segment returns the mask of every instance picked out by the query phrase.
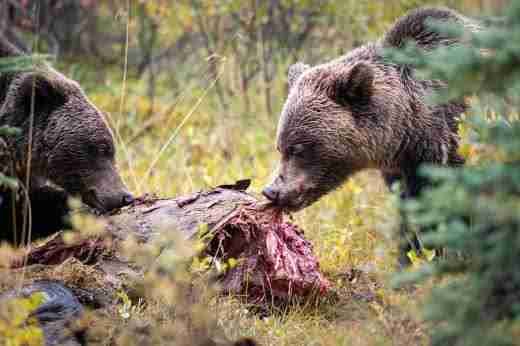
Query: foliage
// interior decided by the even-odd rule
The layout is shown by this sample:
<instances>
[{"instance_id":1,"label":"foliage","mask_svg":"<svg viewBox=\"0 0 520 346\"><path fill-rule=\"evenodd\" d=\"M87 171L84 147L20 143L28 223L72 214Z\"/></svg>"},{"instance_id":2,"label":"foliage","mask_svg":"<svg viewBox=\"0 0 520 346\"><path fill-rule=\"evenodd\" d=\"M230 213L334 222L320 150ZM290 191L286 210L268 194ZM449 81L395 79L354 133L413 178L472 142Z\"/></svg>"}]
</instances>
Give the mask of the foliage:
<instances>
[{"instance_id":1,"label":"foliage","mask_svg":"<svg viewBox=\"0 0 520 346\"><path fill-rule=\"evenodd\" d=\"M49 55L34 54L34 55L15 57L8 57L0 59L0 72L4 73L6 72L27 71L33 69L38 66L45 63L49 59Z\"/></svg>"},{"instance_id":2,"label":"foliage","mask_svg":"<svg viewBox=\"0 0 520 346\"><path fill-rule=\"evenodd\" d=\"M447 250L445 258L424 266L419 271L407 276L408 279L439 278L443 284L433 289L425 314L427 320L433 322L431 336L433 345L517 345L520 311L520 276L517 260L520 255L520 155L520 123L518 119L518 99L510 96L518 92L520 48L517 43L520 32L520 2L514 1L501 22L466 37L468 44L460 47L440 49L427 55L422 54L412 47L398 57L422 69L427 76L447 81L450 88L439 97L444 100L473 93L480 96L466 125L483 145L491 149L478 166L468 166L462 169L428 169L427 174L439 185L423 194L420 199L407 204L405 208L416 223L436 230L424 238L425 245ZM463 32L457 27L438 28L459 36Z\"/></svg>"},{"instance_id":3,"label":"foliage","mask_svg":"<svg viewBox=\"0 0 520 346\"><path fill-rule=\"evenodd\" d=\"M0 192L2 187L6 187L15 190L18 186L18 182L16 178L12 176L12 172L7 168L11 166L12 155L5 139L19 135L20 131L19 129L6 125L2 125L0 128ZM44 63L48 59L48 55L41 55L35 54L35 55L16 57L5 57L0 59L0 73L7 73L25 71L30 70Z\"/></svg>"},{"instance_id":4,"label":"foliage","mask_svg":"<svg viewBox=\"0 0 520 346\"><path fill-rule=\"evenodd\" d=\"M88 2L91 6L82 9L83 20L66 23L65 7L56 9L53 24L58 34L55 41L59 44L57 68L80 83L96 106L104 112L116 135L119 169L131 191L137 195L152 193L167 197L179 195L248 177L253 179L252 192L259 191L267 181L277 158L274 143L277 116L286 96L286 68L297 59L312 63L325 61L346 52L356 45L378 38L393 20L414 6L440 4L479 13L481 0L424 1L420 0L390 1L346 0L192 1L154 1L100 0L94 1L67 1L73 7ZM323 270L336 287L337 297L314 304L268 308L260 313L237 297L223 297L216 294L208 280L205 261L184 264L175 257L192 248L177 245L177 240L164 239L155 246L146 247L129 241L128 257L151 268L149 274L137 283L125 279L116 311L95 310L90 312L88 344L140 345L170 343L186 331L205 324L210 331L223 331L228 340L249 335L265 345L425 345L425 328L415 310L427 288L420 287L412 294L387 288L384 279L392 272L394 260L388 250L394 249L390 239L397 222L395 206L377 172L366 172L356 176L347 184L315 205L293 216L295 222L307 231L306 236L313 244ZM99 230L97 222L74 214L73 223L81 232L70 233L70 240L74 241ZM93 268L72 264L67 272L83 285L96 283ZM480 158L481 152L470 124L463 123L465 151ZM0 276L0 291L28 278L29 273ZM185 299L192 282L203 294ZM41 35L41 50L57 54ZM0 267L12 250L0 247ZM294 40L310 22L307 37L299 42ZM271 26L287 36L268 34ZM25 38L35 35L19 28ZM38 3L62 3L66 1L46 0ZM290 24L286 28L279 22L288 18Z\"/></svg>"},{"instance_id":5,"label":"foliage","mask_svg":"<svg viewBox=\"0 0 520 346\"><path fill-rule=\"evenodd\" d=\"M38 322L34 317L31 317L31 313L35 311L44 301L43 293L35 293L26 298L11 299L0 307L0 345L5 346L33 346L42 345L44 342L43 330L39 327Z\"/></svg>"}]
</instances>

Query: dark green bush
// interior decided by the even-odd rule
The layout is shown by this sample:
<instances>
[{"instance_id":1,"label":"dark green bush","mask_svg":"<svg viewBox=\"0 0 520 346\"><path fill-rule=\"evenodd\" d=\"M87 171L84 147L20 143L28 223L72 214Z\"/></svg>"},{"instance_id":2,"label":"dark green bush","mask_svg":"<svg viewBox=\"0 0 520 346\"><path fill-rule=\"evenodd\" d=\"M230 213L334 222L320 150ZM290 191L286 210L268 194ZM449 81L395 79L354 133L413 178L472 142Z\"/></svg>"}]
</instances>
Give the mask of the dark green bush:
<instances>
[{"instance_id":1,"label":"dark green bush","mask_svg":"<svg viewBox=\"0 0 520 346\"><path fill-rule=\"evenodd\" d=\"M516 345L520 330L520 211L520 124L518 120L518 88L520 77L520 1L513 1L503 18L488 21L485 27L473 34L465 33L468 45L441 49L425 54L412 47L400 52L390 52L393 58L414 66L427 76L447 81L450 87L436 101L476 95L474 106L468 113L463 126L471 130L478 143L473 144L487 153L477 165L469 165L461 169L428 168L423 171L436 182L436 187L424 192L418 200L407 202L403 207L412 222L432 231L421 238L426 248L442 248L447 254L411 274L401 275L402 280L424 280L431 277L439 279L425 308L425 317L431 324L432 345ZM437 28L461 36L463 31L454 27Z\"/></svg>"}]
</instances>

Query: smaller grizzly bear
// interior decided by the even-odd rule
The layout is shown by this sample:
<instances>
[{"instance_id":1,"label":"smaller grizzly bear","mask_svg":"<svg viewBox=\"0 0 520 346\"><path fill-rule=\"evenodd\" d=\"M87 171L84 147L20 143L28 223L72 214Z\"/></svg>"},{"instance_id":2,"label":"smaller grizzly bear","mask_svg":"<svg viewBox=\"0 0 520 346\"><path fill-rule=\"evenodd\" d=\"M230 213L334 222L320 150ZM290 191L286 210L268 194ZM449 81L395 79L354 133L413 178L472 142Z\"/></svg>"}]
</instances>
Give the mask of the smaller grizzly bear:
<instances>
[{"instance_id":1,"label":"smaller grizzly bear","mask_svg":"<svg viewBox=\"0 0 520 346\"><path fill-rule=\"evenodd\" d=\"M470 30L477 30L478 26L468 19L451 10L442 8L420 8L409 13L397 21L380 41L366 44L333 61L313 67L298 63L290 67L288 75L289 93L280 117L277 133L277 149L281 154L281 160L274 180L263 190L263 194L274 203L288 210L297 211L310 205L326 194L338 187L353 174L363 169L374 168L381 170L388 185L397 180L402 180L404 187L403 197L415 197L428 182L418 174L418 169L423 163L453 166L463 165L464 160L457 152L459 138L457 132L457 119L466 108L465 103L456 101L432 106L427 99L434 91L446 86L440 81L419 79L410 67L389 62L382 56L385 48L402 48L407 41L413 41L419 47L425 50L461 43L457 40L431 28L430 21L446 21L460 23Z\"/></svg>"},{"instance_id":2,"label":"smaller grizzly bear","mask_svg":"<svg viewBox=\"0 0 520 346\"><path fill-rule=\"evenodd\" d=\"M133 199L120 177L115 165L115 149L113 135L100 111L90 102L78 83L69 79L46 64L42 64L31 71L3 72L0 76L0 127L5 125L20 129L20 135L4 137L12 153L11 174L15 174L19 181L25 184L27 171L30 175L28 194L31 202L33 228L40 237L55 231L63 224L60 218L67 213L66 201L68 196L79 196L89 206L101 212L105 212L131 203ZM1 224L0 239L10 239L10 230L16 224L11 216L12 194L4 191L1 196L4 201L0 207ZM0 57L16 57L22 55L20 51L4 38L0 36ZM15 206L20 211L20 205Z\"/></svg>"}]
</instances>

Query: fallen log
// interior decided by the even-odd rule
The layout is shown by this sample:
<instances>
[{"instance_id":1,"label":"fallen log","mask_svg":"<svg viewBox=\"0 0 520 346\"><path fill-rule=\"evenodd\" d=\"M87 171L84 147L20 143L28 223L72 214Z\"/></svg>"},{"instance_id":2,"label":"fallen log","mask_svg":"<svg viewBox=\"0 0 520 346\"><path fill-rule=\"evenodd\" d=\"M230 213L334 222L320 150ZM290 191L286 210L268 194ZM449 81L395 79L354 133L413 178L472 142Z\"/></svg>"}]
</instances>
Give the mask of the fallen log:
<instances>
[{"instance_id":1,"label":"fallen log","mask_svg":"<svg viewBox=\"0 0 520 346\"><path fill-rule=\"evenodd\" d=\"M303 231L296 226L283 220L282 212L257 200L254 196L245 191L249 185L248 179L229 185L222 185L210 190L172 199L145 197L138 199L134 203L106 217L106 236L83 239L79 242L68 243L61 232L41 245L30 249L23 258L13 262L11 268L35 265L55 266L73 258L85 265L93 265L100 273L101 281L106 283L104 290L114 291L121 288L129 278L140 278L145 270L130 261L120 252L120 244L131 236L139 243L149 243L158 237L172 232L185 239L192 239L198 236L202 226L207 225L205 234L210 238L203 255L225 262L233 258L236 264L219 277L223 292L244 295L249 302L258 304L276 301L286 302L291 299L325 294L331 286L319 271L319 265L313 253L312 245L303 237Z\"/></svg>"},{"instance_id":2,"label":"fallen log","mask_svg":"<svg viewBox=\"0 0 520 346\"><path fill-rule=\"evenodd\" d=\"M66 233L61 232L44 242L27 250L25 254L11 262L10 268L0 269L0 307L18 303L16 299L32 298L36 293L43 299L41 304L22 321L21 326L41 328L45 345L83 345L89 323L80 322L84 305L115 314L119 291L129 292L133 283L138 283L147 269L126 257L123 250L125 242L131 237L138 244L148 244L163 236L172 234L183 239L193 239L201 236L201 229L205 229L206 247L199 256L209 256L214 261L225 262L233 258L236 264L219 276L220 286L224 293L239 294L249 302L261 305L323 295L328 291L330 284L321 274L310 243L303 238L303 231L296 226L283 220L283 212L257 200L254 196L245 192L250 181L240 181L235 184L220 186L210 190L172 199L157 198L148 196L137 199L133 204L104 217L106 224L103 234L69 242ZM254 341L246 339L232 343L219 336L220 328L213 322L202 328L194 328L190 315L182 317L182 304L189 310L198 299L196 293L189 288L183 291L177 316L184 322L175 321L176 330L185 323L188 339L192 345L255 345ZM9 311L0 310L0 325L3 311L5 320L11 318ZM22 277L24 287L16 287ZM137 326L134 332L139 333L143 329ZM129 329L124 322L120 328Z\"/></svg>"}]
</instances>

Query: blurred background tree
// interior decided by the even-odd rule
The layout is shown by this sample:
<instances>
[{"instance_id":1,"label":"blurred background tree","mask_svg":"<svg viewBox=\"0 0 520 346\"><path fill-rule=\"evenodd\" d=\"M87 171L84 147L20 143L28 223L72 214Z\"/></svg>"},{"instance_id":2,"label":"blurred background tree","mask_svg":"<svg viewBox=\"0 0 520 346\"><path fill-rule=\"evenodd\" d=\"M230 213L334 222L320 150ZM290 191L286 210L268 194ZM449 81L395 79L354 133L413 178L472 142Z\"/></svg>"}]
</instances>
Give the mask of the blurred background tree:
<instances>
[{"instance_id":1,"label":"blurred background tree","mask_svg":"<svg viewBox=\"0 0 520 346\"><path fill-rule=\"evenodd\" d=\"M269 114L273 114L272 85L274 76L296 60L304 60L310 63L339 55L362 43L376 38L392 21L406 10L422 5L443 5L471 11L475 14L500 8L506 1L468 0L428 1L424 0L385 1L351 0L342 1L292 0L247 1L233 0L212 1L202 0L153 1L100 0L7 0L1 2L0 30L26 52L35 48L28 39L38 35L38 48L63 58L87 60L97 64L120 64L122 55L127 57L129 72L139 77L148 73L148 93L152 100L156 94L157 72L166 69L173 71L167 82L172 92L181 92L186 82L202 69L208 71L212 78L216 77L222 64L226 64L226 73L216 82L215 89L220 107L225 110L234 96L244 97L244 112L251 112L250 87L252 83L261 83L265 106Z\"/></svg>"}]
</instances>

